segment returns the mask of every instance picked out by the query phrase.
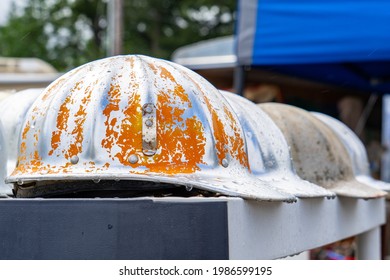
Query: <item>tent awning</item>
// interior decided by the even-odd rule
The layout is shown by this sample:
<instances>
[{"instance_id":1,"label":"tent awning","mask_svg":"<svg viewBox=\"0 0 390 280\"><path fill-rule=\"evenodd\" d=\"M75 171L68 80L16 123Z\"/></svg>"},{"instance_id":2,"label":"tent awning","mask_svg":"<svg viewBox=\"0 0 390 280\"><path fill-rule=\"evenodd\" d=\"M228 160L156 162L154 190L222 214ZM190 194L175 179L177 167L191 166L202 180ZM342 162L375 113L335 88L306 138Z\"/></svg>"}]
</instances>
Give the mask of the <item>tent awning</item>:
<instances>
[{"instance_id":1,"label":"tent awning","mask_svg":"<svg viewBox=\"0 0 390 280\"><path fill-rule=\"evenodd\" d=\"M239 64L271 68L272 70L320 81L345 86L349 86L365 90L381 92L390 92L390 2L382 0L321 0L317 1L303 0L240 0L238 8L239 13L237 24L237 55Z\"/></svg>"}]
</instances>

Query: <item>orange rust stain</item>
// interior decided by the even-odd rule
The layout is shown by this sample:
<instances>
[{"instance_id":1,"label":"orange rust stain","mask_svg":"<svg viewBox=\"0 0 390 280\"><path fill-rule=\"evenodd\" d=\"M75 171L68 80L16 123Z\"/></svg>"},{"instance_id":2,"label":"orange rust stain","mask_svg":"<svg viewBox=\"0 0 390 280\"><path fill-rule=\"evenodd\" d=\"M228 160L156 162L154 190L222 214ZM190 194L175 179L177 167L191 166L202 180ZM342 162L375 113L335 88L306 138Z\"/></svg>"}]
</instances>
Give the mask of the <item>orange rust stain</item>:
<instances>
[{"instance_id":1,"label":"orange rust stain","mask_svg":"<svg viewBox=\"0 0 390 280\"><path fill-rule=\"evenodd\" d=\"M30 128L30 123L28 120L26 124L24 127L22 134L22 139L25 140L26 140L28 132L29 132Z\"/></svg>"},{"instance_id":2,"label":"orange rust stain","mask_svg":"<svg viewBox=\"0 0 390 280\"><path fill-rule=\"evenodd\" d=\"M53 148L49 151L49 155L52 155L53 153L58 147L60 143L62 133L67 130L68 124L68 120L70 116L70 110L67 106L71 103L72 99L71 95L68 95L63 103L60 107L57 117L56 124L57 130L52 132L51 147Z\"/></svg>"},{"instance_id":3,"label":"orange rust stain","mask_svg":"<svg viewBox=\"0 0 390 280\"><path fill-rule=\"evenodd\" d=\"M160 74L161 78L168 79L177 84L177 83L174 77L173 76L165 67L159 66L160 72Z\"/></svg>"},{"instance_id":4,"label":"orange rust stain","mask_svg":"<svg viewBox=\"0 0 390 280\"><path fill-rule=\"evenodd\" d=\"M212 120L213 133L215 140L216 150L218 159L220 164L222 164L222 160L228 156L229 152L229 148L227 144L229 143L229 138L225 130L224 124L222 122L215 109L208 98L209 97L203 96L205 102L211 114Z\"/></svg>"},{"instance_id":5,"label":"orange rust stain","mask_svg":"<svg viewBox=\"0 0 390 280\"><path fill-rule=\"evenodd\" d=\"M110 88L108 92L108 102L109 102L103 111L103 115L107 118L104 123L106 128L105 138L101 142L102 147L108 150L108 151L112 149L112 147L116 144L116 140L118 137L119 132L115 130L115 126L117 122L117 118L111 116L112 112L119 111L119 105L121 98L121 94L119 85L115 84L111 84Z\"/></svg>"},{"instance_id":6,"label":"orange rust stain","mask_svg":"<svg viewBox=\"0 0 390 280\"><path fill-rule=\"evenodd\" d=\"M231 128L234 132L234 136L230 136L230 142L232 146L232 151L236 154L233 156L239 160L241 164L249 169L250 169L249 162L246 150L245 149L245 142L240 129L239 130L240 125L229 108L226 106L224 106L224 111L225 113L228 118Z\"/></svg>"},{"instance_id":7,"label":"orange rust stain","mask_svg":"<svg viewBox=\"0 0 390 280\"><path fill-rule=\"evenodd\" d=\"M66 80L65 78L60 78L56 80L51 86L46 89L44 95L43 93L42 100L45 101L51 96L51 95L56 93L56 90L63 85Z\"/></svg>"},{"instance_id":8,"label":"orange rust stain","mask_svg":"<svg viewBox=\"0 0 390 280\"><path fill-rule=\"evenodd\" d=\"M139 94L134 94L129 102L128 106L123 112L123 117L120 124L120 129L117 136L115 140L116 144L122 151L114 155L122 164L129 165L128 158L130 155L142 151L142 113Z\"/></svg>"},{"instance_id":9,"label":"orange rust stain","mask_svg":"<svg viewBox=\"0 0 390 280\"><path fill-rule=\"evenodd\" d=\"M68 150L65 154L65 157L68 159L75 155L76 155L82 152L82 144L84 137L83 132L84 134L84 122L85 124L87 114L86 109L91 99L92 90L91 86L88 86L85 91L85 95L82 99L81 105L80 103L79 109L75 115L75 127L70 134L75 135L75 142L71 143ZM96 81L95 81L94 85L98 82ZM82 88L76 88L80 90Z\"/></svg>"},{"instance_id":10,"label":"orange rust stain","mask_svg":"<svg viewBox=\"0 0 390 280\"><path fill-rule=\"evenodd\" d=\"M224 104L224 113L228 120L227 124L234 132L234 136L229 136L227 133L219 115L217 111L211 103L209 99L203 91L200 85L190 76L186 73L184 73L188 79L192 81L195 86L196 86L199 93L199 96L203 97L207 107L212 117L213 130L213 134L215 139L217 154L218 159L220 164L222 164L222 160L229 154L229 150L232 154L231 156L236 159L244 166L249 169L249 163L247 154L245 150L245 144L244 140L239 132L239 125L228 108ZM231 148L227 147L231 144Z\"/></svg>"},{"instance_id":11,"label":"orange rust stain","mask_svg":"<svg viewBox=\"0 0 390 280\"><path fill-rule=\"evenodd\" d=\"M157 69L155 65L151 63L148 63L148 65L157 76Z\"/></svg>"},{"instance_id":12,"label":"orange rust stain","mask_svg":"<svg viewBox=\"0 0 390 280\"><path fill-rule=\"evenodd\" d=\"M21 141L19 154L18 161L19 162L21 163L26 161L27 157L26 150L27 152L27 144L26 139L27 141L27 135L30 129L30 123L28 120L27 122L23 129L22 136L22 141Z\"/></svg>"}]
</instances>

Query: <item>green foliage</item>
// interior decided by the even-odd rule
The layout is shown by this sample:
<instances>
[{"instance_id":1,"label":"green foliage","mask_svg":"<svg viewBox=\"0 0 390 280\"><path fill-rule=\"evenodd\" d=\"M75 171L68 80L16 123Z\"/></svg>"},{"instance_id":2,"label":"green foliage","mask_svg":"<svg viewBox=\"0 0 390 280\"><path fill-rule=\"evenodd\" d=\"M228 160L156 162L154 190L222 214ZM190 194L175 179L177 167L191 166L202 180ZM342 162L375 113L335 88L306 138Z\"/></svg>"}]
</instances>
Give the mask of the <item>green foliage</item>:
<instances>
[{"instance_id":1,"label":"green foliage","mask_svg":"<svg viewBox=\"0 0 390 280\"><path fill-rule=\"evenodd\" d=\"M21 57L39 57L54 65L58 70L62 71L72 68L89 61L104 57L106 53L107 37L107 0L29 0L27 5L21 9L13 8L6 25L0 27L0 56ZM172 52L178 47L201 40L232 34L234 22L235 0L123 0L124 25L123 54L136 53L165 58L169 58Z\"/></svg>"}]
</instances>

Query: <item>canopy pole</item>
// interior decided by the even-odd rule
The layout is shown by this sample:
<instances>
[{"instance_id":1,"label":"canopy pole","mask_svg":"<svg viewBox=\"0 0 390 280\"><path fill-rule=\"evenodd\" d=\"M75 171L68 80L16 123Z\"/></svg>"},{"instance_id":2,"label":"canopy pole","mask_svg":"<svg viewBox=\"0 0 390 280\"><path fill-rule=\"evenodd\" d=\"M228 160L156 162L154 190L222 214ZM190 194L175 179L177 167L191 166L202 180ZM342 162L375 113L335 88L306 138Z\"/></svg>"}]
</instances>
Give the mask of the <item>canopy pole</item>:
<instances>
[{"instance_id":1,"label":"canopy pole","mask_svg":"<svg viewBox=\"0 0 390 280\"><path fill-rule=\"evenodd\" d=\"M108 3L107 17L108 19L108 37L107 56L113 56L118 55L122 53L123 37L123 0L110 0Z\"/></svg>"},{"instance_id":2,"label":"canopy pole","mask_svg":"<svg viewBox=\"0 0 390 280\"><path fill-rule=\"evenodd\" d=\"M378 98L378 96L376 93L372 93L370 96L368 101L359 119L355 129L355 132L360 138L362 133L368 119Z\"/></svg>"},{"instance_id":3,"label":"canopy pole","mask_svg":"<svg viewBox=\"0 0 390 280\"><path fill-rule=\"evenodd\" d=\"M244 66L239 65L234 68L234 74L233 85L235 93L242 96L244 95L245 77L245 70Z\"/></svg>"},{"instance_id":4,"label":"canopy pole","mask_svg":"<svg viewBox=\"0 0 390 280\"><path fill-rule=\"evenodd\" d=\"M381 169L381 180L385 181L386 182L390 182L390 94L384 94L382 97L382 138L381 140L382 144L385 148L385 152L382 156Z\"/></svg>"}]
</instances>

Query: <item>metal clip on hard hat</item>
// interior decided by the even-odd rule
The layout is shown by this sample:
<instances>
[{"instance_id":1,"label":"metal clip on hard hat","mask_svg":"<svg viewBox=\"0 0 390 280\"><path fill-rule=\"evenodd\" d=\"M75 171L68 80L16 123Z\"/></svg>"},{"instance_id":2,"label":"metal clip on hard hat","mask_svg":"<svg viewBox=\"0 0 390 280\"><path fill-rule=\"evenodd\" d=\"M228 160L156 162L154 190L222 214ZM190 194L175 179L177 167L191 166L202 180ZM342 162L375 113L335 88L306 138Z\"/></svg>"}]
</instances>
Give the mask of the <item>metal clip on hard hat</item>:
<instances>
[{"instance_id":1,"label":"metal clip on hard hat","mask_svg":"<svg viewBox=\"0 0 390 280\"><path fill-rule=\"evenodd\" d=\"M163 60L137 55L127 55L108 58L89 63L72 70L55 81L39 96L26 116L20 141L18 164L14 171L7 179L7 183L13 183L17 197L51 196L75 192L112 190L145 192L151 189L184 188L177 185L218 194L268 201L292 201L296 197L276 190L261 182L250 173L244 133L238 119L218 90L197 74L179 65Z\"/></svg>"},{"instance_id":2,"label":"metal clip on hard hat","mask_svg":"<svg viewBox=\"0 0 390 280\"><path fill-rule=\"evenodd\" d=\"M267 104L258 104L273 120L282 131L290 147L294 165L299 176L304 179L321 186L341 196L366 199L382 197L387 194L383 191L370 187L357 181L354 177L351 161L344 146L333 131L326 125L307 111L291 106L283 104L269 103Z\"/></svg>"},{"instance_id":3,"label":"metal clip on hard hat","mask_svg":"<svg viewBox=\"0 0 390 280\"><path fill-rule=\"evenodd\" d=\"M276 189L293 195L300 198L317 197L326 197L330 198L335 197L335 194L319 186L313 184L298 177L293 166L289 149L286 141L282 133L269 116L265 113L255 104L247 99L232 93L221 91L230 104L237 115L245 132L245 137L248 149L248 155L250 168L252 172L258 179L266 182Z\"/></svg>"},{"instance_id":4,"label":"metal clip on hard hat","mask_svg":"<svg viewBox=\"0 0 390 280\"><path fill-rule=\"evenodd\" d=\"M0 144L1 147L0 152L2 158L5 160L0 162L5 170L0 179L2 184L4 184L3 189L0 193L8 195L12 195L12 185L6 185L4 182L6 176L11 174L15 168L17 163L18 150L19 146L18 142L21 135L21 128L28 110L39 94L43 92L44 89L28 89L13 94L4 99L0 103L0 121L3 125L1 131L3 138L2 142Z\"/></svg>"},{"instance_id":5,"label":"metal clip on hard hat","mask_svg":"<svg viewBox=\"0 0 390 280\"><path fill-rule=\"evenodd\" d=\"M316 112L312 112L313 115L322 121L332 129L337 135L342 142L347 151L350 158L352 162L352 166L355 177L358 181L369 186L385 191L390 192L390 184L379 180L375 180L370 174L368 157L364 145L357 135L346 125L340 121L330 116L320 113Z\"/></svg>"}]
</instances>

